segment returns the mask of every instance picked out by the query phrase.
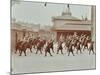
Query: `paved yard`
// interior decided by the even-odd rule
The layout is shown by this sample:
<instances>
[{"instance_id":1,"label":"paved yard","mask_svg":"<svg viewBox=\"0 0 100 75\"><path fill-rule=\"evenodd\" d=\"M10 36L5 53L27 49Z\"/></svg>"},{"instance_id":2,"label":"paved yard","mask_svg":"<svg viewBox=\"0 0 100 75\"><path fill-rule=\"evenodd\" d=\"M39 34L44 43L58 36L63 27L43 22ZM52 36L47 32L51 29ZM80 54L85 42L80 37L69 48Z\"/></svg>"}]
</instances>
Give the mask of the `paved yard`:
<instances>
[{"instance_id":1,"label":"paved yard","mask_svg":"<svg viewBox=\"0 0 100 75\"><path fill-rule=\"evenodd\" d=\"M66 56L68 55L65 51L63 55L61 54L52 53L53 55L52 57L48 55L46 58L43 53L42 55L40 54L35 54L35 49L33 53L27 52L27 56L24 56L24 53L23 56L19 56L18 54L14 54L13 52L12 57L12 73L16 74L17 73L29 73L33 72L33 73L37 72L41 72L54 71L59 71L68 70L72 70L87 69L94 69L95 67L95 54L92 54L92 53L89 55L87 50L84 51L83 54L79 54L77 55L74 51L75 55L76 56L72 56L72 53L70 56Z\"/></svg>"}]
</instances>

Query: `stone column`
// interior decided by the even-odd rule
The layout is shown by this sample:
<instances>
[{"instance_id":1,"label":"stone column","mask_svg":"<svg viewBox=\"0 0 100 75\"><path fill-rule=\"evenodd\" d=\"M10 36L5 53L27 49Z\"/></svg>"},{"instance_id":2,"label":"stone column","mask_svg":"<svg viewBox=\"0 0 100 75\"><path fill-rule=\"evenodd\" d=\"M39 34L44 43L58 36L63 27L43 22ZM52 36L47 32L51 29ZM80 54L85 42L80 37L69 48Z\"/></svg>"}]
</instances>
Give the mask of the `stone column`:
<instances>
[{"instance_id":1,"label":"stone column","mask_svg":"<svg viewBox=\"0 0 100 75\"><path fill-rule=\"evenodd\" d=\"M91 35L92 35L92 40L94 41L94 47L96 46L96 6L92 6L92 8L91 8L91 21L92 21L92 25L91 28L92 30L91 29L92 32ZM96 49L94 48L94 49Z\"/></svg>"}]
</instances>

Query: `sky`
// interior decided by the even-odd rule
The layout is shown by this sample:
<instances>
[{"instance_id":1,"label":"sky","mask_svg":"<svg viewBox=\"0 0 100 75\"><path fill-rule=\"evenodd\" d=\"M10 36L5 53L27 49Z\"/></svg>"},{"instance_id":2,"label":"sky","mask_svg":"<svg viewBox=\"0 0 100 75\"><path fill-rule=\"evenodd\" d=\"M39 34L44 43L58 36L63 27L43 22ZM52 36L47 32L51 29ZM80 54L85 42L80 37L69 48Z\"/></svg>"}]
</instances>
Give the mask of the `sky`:
<instances>
[{"instance_id":1,"label":"sky","mask_svg":"<svg viewBox=\"0 0 100 75\"><path fill-rule=\"evenodd\" d=\"M23 1L25 2L21 2L17 4L14 4L12 7L12 18L15 18L19 21L30 23L38 24L43 25L53 25L52 18L54 16L60 16L64 10L65 11L66 11L67 5L68 4L63 4L51 3L47 3L46 7L43 5L46 3L40 2L35 2ZM86 17L86 15L88 19L91 20L91 6L81 5L71 5L70 3L69 7L70 5L70 10L72 14L72 16L76 17L80 19L82 19L82 16Z\"/></svg>"}]
</instances>

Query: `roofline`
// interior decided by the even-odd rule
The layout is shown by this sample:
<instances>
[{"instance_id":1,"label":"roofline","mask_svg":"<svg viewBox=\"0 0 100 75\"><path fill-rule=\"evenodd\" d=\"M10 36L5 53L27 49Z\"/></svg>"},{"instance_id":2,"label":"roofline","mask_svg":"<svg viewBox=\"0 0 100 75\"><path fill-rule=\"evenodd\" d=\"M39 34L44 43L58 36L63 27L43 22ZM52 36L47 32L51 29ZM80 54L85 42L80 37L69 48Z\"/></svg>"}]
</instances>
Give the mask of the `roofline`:
<instances>
[{"instance_id":1,"label":"roofline","mask_svg":"<svg viewBox=\"0 0 100 75\"><path fill-rule=\"evenodd\" d=\"M82 21L79 19L63 19L53 18L53 22L55 20L63 20L74 21Z\"/></svg>"},{"instance_id":2,"label":"roofline","mask_svg":"<svg viewBox=\"0 0 100 75\"><path fill-rule=\"evenodd\" d=\"M81 24L77 23L67 23L64 25L68 25L66 24L71 25L92 25L92 23L79 23Z\"/></svg>"}]
</instances>

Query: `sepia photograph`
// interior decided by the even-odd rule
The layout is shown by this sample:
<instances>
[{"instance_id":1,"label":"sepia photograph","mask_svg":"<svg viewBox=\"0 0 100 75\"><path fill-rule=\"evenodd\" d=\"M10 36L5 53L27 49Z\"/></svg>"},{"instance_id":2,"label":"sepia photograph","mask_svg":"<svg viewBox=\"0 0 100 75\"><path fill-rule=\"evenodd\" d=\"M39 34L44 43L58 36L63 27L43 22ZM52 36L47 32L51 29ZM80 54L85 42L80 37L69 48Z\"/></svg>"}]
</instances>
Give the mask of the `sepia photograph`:
<instances>
[{"instance_id":1,"label":"sepia photograph","mask_svg":"<svg viewBox=\"0 0 100 75\"><path fill-rule=\"evenodd\" d=\"M15 0L11 0L11 25L10 29L11 33L11 74L19 74L38 73L50 72L69 71L88 70L92 70L96 69L96 6L94 5L89 5L73 4L59 3L45 2L27 1Z\"/></svg>"}]
</instances>

